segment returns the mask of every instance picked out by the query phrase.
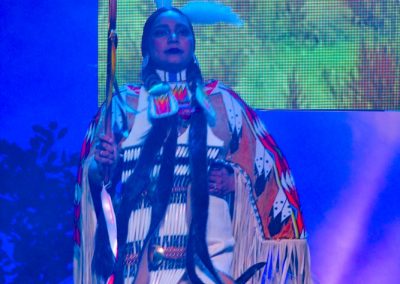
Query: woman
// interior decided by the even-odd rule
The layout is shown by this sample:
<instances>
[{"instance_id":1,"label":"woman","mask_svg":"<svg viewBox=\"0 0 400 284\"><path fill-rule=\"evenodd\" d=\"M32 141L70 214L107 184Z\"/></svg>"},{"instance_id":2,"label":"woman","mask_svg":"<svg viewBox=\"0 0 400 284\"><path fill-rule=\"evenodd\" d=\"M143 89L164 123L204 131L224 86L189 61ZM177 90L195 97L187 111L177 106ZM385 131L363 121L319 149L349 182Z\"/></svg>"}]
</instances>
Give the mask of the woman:
<instances>
[{"instance_id":1,"label":"woman","mask_svg":"<svg viewBox=\"0 0 400 284\"><path fill-rule=\"evenodd\" d=\"M308 283L310 279L308 263L308 249L297 195L287 163L273 140L264 129L254 112L231 90L218 81L204 82L194 54L195 40L191 22L180 10L173 8L160 8L149 17L144 27L142 41L142 85L127 84L113 100L113 137L103 135L104 110L99 113L90 127L82 152L82 163L76 192L75 282L86 283L113 281L120 283L231 283L249 267L260 262L267 262L252 278L253 283L264 281L275 283L288 280L298 283ZM104 185L104 177L108 171L111 176L111 185ZM108 193L113 200L107 203Z\"/></svg>"}]
</instances>

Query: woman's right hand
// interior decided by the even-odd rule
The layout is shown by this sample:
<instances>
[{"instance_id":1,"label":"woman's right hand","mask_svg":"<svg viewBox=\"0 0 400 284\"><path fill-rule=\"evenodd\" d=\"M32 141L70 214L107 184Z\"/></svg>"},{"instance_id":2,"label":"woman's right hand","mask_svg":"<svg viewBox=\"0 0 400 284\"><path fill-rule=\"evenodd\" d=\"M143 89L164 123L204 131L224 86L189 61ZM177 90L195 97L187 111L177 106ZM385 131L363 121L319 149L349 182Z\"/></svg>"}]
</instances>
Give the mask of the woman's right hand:
<instances>
[{"instance_id":1,"label":"woman's right hand","mask_svg":"<svg viewBox=\"0 0 400 284\"><path fill-rule=\"evenodd\" d=\"M117 161L117 146L112 135L103 135L99 137L99 140L96 146L94 154L95 154L95 160L100 164L110 166L114 165Z\"/></svg>"},{"instance_id":2,"label":"woman's right hand","mask_svg":"<svg viewBox=\"0 0 400 284\"><path fill-rule=\"evenodd\" d=\"M112 170L116 168L118 157L118 147L112 135L101 135L97 144L95 148L94 154L94 158L96 162L99 173L103 177L105 173L105 169L109 168Z\"/></svg>"}]
</instances>

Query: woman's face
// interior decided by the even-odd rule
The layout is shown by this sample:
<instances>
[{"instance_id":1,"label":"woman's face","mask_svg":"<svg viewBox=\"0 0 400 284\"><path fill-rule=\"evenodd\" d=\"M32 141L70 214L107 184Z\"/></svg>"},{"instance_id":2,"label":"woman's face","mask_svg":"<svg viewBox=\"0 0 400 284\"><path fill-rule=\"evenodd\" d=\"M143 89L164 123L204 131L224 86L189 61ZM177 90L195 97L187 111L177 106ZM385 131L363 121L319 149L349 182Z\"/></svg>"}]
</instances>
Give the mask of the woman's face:
<instances>
[{"instance_id":1,"label":"woman's face","mask_svg":"<svg viewBox=\"0 0 400 284\"><path fill-rule=\"evenodd\" d=\"M193 58L194 46L194 41L192 32L186 18L174 11L168 11L158 16L152 25L149 40L149 55L156 67L166 71L175 72L183 70Z\"/></svg>"}]
</instances>

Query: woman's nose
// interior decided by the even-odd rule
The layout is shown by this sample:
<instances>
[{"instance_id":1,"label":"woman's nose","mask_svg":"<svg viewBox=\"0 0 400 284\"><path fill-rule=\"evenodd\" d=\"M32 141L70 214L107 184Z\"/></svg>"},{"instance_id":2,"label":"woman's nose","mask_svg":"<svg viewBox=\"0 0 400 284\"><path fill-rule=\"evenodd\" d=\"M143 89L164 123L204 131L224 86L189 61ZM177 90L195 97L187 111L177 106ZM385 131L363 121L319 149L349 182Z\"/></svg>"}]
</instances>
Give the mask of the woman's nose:
<instances>
[{"instance_id":1,"label":"woman's nose","mask_svg":"<svg viewBox=\"0 0 400 284\"><path fill-rule=\"evenodd\" d=\"M176 33L174 32L172 33L170 33L169 40L172 41L177 41L178 38Z\"/></svg>"}]
</instances>

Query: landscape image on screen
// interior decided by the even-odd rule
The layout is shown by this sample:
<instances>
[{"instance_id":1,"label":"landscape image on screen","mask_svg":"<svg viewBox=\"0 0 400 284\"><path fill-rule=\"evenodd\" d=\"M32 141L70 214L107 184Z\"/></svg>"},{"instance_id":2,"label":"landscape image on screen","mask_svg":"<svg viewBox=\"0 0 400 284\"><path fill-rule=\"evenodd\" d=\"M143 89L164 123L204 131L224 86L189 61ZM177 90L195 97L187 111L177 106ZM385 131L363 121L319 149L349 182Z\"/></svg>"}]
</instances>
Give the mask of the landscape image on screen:
<instances>
[{"instance_id":1,"label":"landscape image on screen","mask_svg":"<svg viewBox=\"0 0 400 284\"><path fill-rule=\"evenodd\" d=\"M233 1L226 0L221 2L230 6L241 18L244 24L240 27L222 23L213 25L195 25L196 41L196 54L205 79L218 79L238 92L251 107L263 109L283 109L350 110L355 109L400 110L400 1L396 0L252 0ZM120 84L128 82L140 82L141 53L140 48L142 28L146 19L155 9L154 1L132 0L118 0L117 28L118 40L116 78ZM104 101L105 91L108 15L108 1L99 0L98 46L99 104ZM174 1L174 6L181 7L188 1Z\"/></svg>"}]
</instances>

